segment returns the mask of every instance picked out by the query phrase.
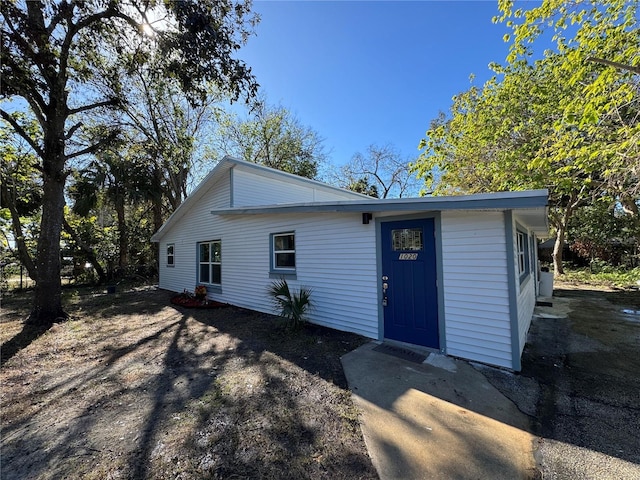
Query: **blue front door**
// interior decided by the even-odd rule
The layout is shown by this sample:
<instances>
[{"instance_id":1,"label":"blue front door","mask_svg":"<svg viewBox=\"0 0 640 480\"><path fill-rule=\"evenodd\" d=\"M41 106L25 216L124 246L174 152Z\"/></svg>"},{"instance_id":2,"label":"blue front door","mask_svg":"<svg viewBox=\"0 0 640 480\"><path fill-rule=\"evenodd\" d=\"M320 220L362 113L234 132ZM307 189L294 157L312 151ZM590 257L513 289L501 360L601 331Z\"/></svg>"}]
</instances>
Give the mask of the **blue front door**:
<instances>
[{"instance_id":1,"label":"blue front door","mask_svg":"<svg viewBox=\"0 0 640 480\"><path fill-rule=\"evenodd\" d=\"M426 219L386 222L381 223L382 247L382 272L384 327L384 337L386 338L439 349L437 292L434 223L433 218Z\"/></svg>"}]
</instances>

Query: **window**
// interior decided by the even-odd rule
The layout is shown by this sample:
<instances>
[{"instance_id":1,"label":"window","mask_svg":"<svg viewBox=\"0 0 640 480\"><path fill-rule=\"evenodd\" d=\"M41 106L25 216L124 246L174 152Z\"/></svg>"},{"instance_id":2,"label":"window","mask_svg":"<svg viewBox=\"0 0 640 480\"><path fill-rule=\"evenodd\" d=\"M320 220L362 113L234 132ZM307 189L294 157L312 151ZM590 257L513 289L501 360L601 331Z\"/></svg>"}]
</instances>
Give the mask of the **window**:
<instances>
[{"instance_id":1,"label":"window","mask_svg":"<svg viewBox=\"0 0 640 480\"><path fill-rule=\"evenodd\" d=\"M166 255L166 263L168 267L173 267L175 263L174 248L174 244L167 244Z\"/></svg>"},{"instance_id":2,"label":"window","mask_svg":"<svg viewBox=\"0 0 640 480\"><path fill-rule=\"evenodd\" d=\"M199 283L210 284L221 284L221 243L220 239L215 241L203 242L199 244L198 248L199 254Z\"/></svg>"},{"instance_id":3,"label":"window","mask_svg":"<svg viewBox=\"0 0 640 480\"><path fill-rule=\"evenodd\" d=\"M518 270L520 281L523 281L525 277L529 274L530 268L529 264L528 241L528 236L524 233L520 231L517 231L517 252Z\"/></svg>"},{"instance_id":4,"label":"window","mask_svg":"<svg viewBox=\"0 0 640 480\"><path fill-rule=\"evenodd\" d=\"M271 234L271 248L272 252L271 265L273 271L286 271L291 272L295 271L296 266L295 249L295 232L286 232L286 233Z\"/></svg>"},{"instance_id":5,"label":"window","mask_svg":"<svg viewBox=\"0 0 640 480\"><path fill-rule=\"evenodd\" d=\"M423 233L422 228L411 228L407 229L396 229L392 230L392 247L393 251L404 251L408 250L413 251L421 251L423 248Z\"/></svg>"}]
</instances>

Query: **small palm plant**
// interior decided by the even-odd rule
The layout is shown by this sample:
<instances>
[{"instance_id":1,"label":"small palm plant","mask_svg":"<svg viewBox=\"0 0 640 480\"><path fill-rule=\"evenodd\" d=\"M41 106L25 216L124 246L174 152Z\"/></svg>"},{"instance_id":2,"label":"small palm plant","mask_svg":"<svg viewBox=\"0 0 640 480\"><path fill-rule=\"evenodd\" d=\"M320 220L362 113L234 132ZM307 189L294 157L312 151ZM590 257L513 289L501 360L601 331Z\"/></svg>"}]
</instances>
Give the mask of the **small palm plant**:
<instances>
[{"instance_id":1,"label":"small palm plant","mask_svg":"<svg viewBox=\"0 0 640 480\"><path fill-rule=\"evenodd\" d=\"M275 308L280 311L280 316L286 319L290 326L296 328L302 325L306 320L306 315L312 306L311 295L311 289L304 287L300 287L298 291L291 291L286 279L282 278L273 282L269 288L269 293L273 300Z\"/></svg>"}]
</instances>

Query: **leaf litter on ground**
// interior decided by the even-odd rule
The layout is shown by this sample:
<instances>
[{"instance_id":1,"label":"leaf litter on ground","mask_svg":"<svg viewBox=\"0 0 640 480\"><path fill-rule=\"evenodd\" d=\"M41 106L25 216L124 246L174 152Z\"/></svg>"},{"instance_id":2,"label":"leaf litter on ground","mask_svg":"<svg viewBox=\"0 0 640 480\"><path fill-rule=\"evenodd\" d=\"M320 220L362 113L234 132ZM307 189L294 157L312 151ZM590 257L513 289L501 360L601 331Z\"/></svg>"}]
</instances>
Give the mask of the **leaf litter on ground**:
<instances>
[{"instance_id":1,"label":"leaf litter on ground","mask_svg":"<svg viewBox=\"0 0 640 480\"><path fill-rule=\"evenodd\" d=\"M71 319L51 327L4 361L1 371L2 478L6 480L28 478L38 480L60 478L96 479L111 478L297 478L378 478L368 456L339 357L369 340L359 336L309 324L298 330L287 329L278 317L233 307L210 310L193 310L170 305L170 292L149 288L114 294L78 294L68 303ZM9 294L3 301L2 344L8 342L21 331L30 300L26 294Z\"/></svg>"}]
</instances>

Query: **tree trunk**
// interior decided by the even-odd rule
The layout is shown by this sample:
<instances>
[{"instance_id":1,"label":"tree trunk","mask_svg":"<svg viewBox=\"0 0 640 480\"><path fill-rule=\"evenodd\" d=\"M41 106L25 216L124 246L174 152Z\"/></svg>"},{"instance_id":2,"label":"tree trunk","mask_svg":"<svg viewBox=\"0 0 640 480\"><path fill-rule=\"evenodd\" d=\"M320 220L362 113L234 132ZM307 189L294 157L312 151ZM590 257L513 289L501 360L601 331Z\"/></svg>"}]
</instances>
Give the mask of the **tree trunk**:
<instances>
[{"instance_id":1,"label":"tree trunk","mask_svg":"<svg viewBox=\"0 0 640 480\"><path fill-rule=\"evenodd\" d=\"M117 194L115 201L115 208L117 215L119 238L119 267L126 267L128 263L128 235L126 223L124 196L121 194Z\"/></svg>"},{"instance_id":2,"label":"tree trunk","mask_svg":"<svg viewBox=\"0 0 640 480\"><path fill-rule=\"evenodd\" d=\"M65 201L64 194L65 176L63 171L64 161L64 155L60 147L60 152L53 161L44 161L43 188L43 207L40 234L37 247L36 266L36 282L33 309L28 320L30 324L49 325L60 319L66 319L67 315L62 308L60 271L61 267L60 248L60 242Z\"/></svg>"},{"instance_id":3,"label":"tree trunk","mask_svg":"<svg viewBox=\"0 0 640 480\"><path fill-rule=\"evenodd\" d=\"M565 241L565 229L564 225L557 226L556 239L554 245L552 256L554 269L554 276L556 277L564 274L563 263L563 252Z\"/></svg>"},{"instance_id":4,"label":"tree trunk","mask_svg":"<svg viewBox=\"0 0 640 480\"><path fill-rule=\"evenodd\" d=\"M562 214L553 215L552 220L556 229L556 239L552 255L554 267L554 277L565 274L562 261L563 261L563 251L565 243L565 239L568 225L573 213L583 201L575 191L570 196L569 202Z\"/></svg>"}]
</instances>

